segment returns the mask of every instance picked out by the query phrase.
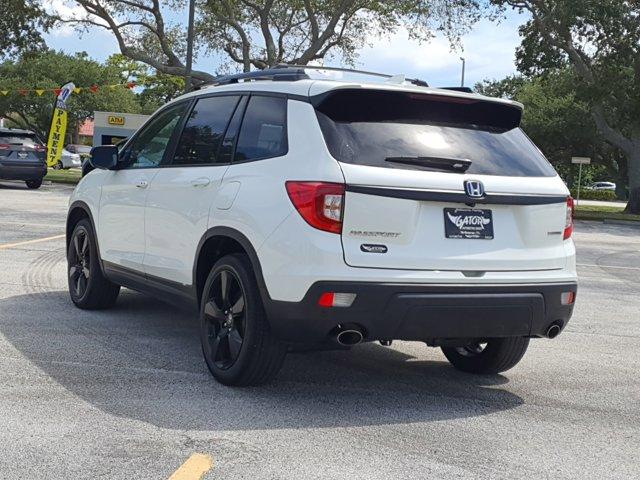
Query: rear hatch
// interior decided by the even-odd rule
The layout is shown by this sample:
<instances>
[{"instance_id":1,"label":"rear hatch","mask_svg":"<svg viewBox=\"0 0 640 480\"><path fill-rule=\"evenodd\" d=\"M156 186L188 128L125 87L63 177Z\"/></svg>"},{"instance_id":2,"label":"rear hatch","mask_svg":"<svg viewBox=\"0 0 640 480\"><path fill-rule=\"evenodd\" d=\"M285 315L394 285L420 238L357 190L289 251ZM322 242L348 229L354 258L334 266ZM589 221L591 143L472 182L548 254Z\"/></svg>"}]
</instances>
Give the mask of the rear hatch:
<instances>
[{"instance_id":1,"label":"rear hatch","mask_svg":"<svg viewBox=\"0 0 640 480\"><path fill-rule=\"evenodd\" d=\"M566 260L563 237L567 211L567 190L547 160L519 128L521 109L517 104L490 101L474 96L467 97L393 91L344 89L331 92L316 103L317 116L330 152L340 163L347 185L343 216L342 240L346 264L357 267L422 270L452 270L465 272L547 270L564 268Z\"/></svg>"},{"instance_id":2,"label":"rear hatch","mask_svg":"<svg viewBox=\"0 0 640 480\"><path fill-rule=\"evenodd\" d=\"M0 163L6 166L29 167L41 167L46 161L46 147L39 141L34 133L24 132L1 131L0 134Z\"/></svg>"}]
</instances>

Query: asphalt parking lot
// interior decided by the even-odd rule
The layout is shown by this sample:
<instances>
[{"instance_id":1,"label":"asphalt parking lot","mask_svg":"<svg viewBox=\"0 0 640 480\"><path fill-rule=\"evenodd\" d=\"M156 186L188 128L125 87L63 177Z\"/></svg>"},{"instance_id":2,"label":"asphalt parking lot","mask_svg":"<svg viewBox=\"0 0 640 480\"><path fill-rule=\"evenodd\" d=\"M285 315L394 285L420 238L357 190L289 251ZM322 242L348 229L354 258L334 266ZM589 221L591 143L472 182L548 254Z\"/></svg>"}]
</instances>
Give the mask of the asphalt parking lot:
<instances>
[{"instance_id":1,"label":"asphalt parking lot","mask_svg":"<svg viewBox=\"0 0 640 480\"><path fill-rule=\"evenodd\" d=\"M64 223L70 187L46 186L31 192L18 183L0 182L0 478L115 478L158 479L167 478L195 453L209 455L215 463L205 478L368 478L416 479L421 478L640 478L640 227L579 222L575 236L579 254L580 287L575 315L564 333L555 340L534 340L521 364L503 375L479 378L456 372L439 351L417 343L395 342L392 347L369 344L356 347L350 352L326 352L289 355L276 383L261 388L233 389L216 384L207 372L200 351L195 316L131 291L124 291L113 311L87 312L74 308L67 296L64 253Z\"/></svg>"}]
</instances>

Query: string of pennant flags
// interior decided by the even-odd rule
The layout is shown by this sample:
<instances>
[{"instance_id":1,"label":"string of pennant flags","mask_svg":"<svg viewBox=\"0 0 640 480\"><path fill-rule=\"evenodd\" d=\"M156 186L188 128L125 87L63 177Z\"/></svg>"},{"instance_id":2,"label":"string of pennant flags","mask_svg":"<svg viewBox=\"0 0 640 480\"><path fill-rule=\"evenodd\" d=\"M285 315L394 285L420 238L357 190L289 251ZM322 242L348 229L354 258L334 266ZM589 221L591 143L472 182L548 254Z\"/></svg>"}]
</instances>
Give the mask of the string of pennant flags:
<instances>
[{"instance_id":1,"label":"string of pennant flags","mask_svg":"<svg viewBox=\"0 0 640 480\"><path fill-rule=\"evenodd\" d=\"M137 82L128 82L123 84L101 85L93 85L86 87L75 87L73 90L74 94L87 93L95 94L104 89L115 90L118 88L125 88L132 89L137 86ZM43 89L39 88L33 89L26 89L22 88L18 89L0 89L0 95L5 96L15 92L23 96L27 96L30 94L36 94L37 96L41 96L46 93L52 93L57 97L60 93L62 88L51 88Z\"/></svg>"}]
</instances>

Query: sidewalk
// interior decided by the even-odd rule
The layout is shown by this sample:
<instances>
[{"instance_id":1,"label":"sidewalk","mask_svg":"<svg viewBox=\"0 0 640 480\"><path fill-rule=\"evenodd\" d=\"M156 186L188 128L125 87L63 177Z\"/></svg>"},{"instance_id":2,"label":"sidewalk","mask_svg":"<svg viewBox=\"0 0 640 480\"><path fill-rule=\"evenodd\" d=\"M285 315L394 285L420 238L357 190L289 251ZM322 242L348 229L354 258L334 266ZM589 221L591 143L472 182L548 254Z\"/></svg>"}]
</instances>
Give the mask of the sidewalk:
<instances>
[{"instance_id":1,"label":"sidewalk","mask_svg":"<svg viewBox=\"0 0 640 480\"><path fill-rule=\"evenodd\" d=\"M581 199L577 205L590 206L603 206L618 207L623 208L626 206L626 202L622 201L609 201L587 200L583 200Z\"/></svg>"}]
</instances>

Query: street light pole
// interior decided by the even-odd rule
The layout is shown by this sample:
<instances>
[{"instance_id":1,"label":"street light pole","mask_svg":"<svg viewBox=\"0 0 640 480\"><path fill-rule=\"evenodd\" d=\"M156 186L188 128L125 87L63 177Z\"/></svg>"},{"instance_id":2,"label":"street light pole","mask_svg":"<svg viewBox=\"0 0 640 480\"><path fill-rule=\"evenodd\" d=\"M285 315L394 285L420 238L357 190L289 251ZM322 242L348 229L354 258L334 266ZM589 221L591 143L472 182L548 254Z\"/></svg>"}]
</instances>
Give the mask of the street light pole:
<instances>
[{"instance_id":1,"label":"street light pole","mask_svg":"<svg viewBox=\"0 0 640 480\"><path fill-rule=\"evenodd\" d=\"M461 87L464 87L465 75L465 59L464 57L460 57L460 59L462 62L461 81Z\"/></svg>"},{"instance_id":2,"label":"street light pole","mask_svg":"<svg viewBox=\"0 0 640 480\"><path fill-rule=\"evenodd\" d=\"M185 74L185 91L187 92L191 91L192 85L192 80L191 75L192 71L193 49L194 26L195 4L195 0L189 0L189 15L188 22L187 45L186 71Z\"/></svg>"}]
</instances>

